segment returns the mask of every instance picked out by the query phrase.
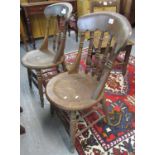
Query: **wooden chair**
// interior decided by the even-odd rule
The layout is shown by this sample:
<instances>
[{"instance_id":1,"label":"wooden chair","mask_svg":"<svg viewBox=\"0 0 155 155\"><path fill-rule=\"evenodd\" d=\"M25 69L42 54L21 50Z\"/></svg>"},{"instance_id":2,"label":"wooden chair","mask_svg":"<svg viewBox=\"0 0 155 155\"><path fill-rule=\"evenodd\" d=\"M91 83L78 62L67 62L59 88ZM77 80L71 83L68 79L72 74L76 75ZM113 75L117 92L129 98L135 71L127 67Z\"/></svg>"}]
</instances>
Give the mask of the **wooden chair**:
<instances>
[{"instance_id":1,"label":"wooden chair","mask_svg":"<svg viewBox=\"0 0 155 155\"><path fill-rule=\"evenodd\" d=\"M103 8L112 7L116 8L116 12L119 13L120 13L120 0L91 0L90 5L90 11L91 13L95 12L95 8ZM120 64L122 65L122 74L125 75L127 70L127 66L129 59L129 58L131 51L132 47L134 44L135 43L131 40L128 40L126 45L123 50L125 51L125 56L124 61L119 63ZM94 48L96 49L98 44L97 40L95 40L94 43ZM105 48L105 44L102 44L102 50L103 52ZM129 14L129 9L126 9L126 15ZM118 65L118 63L116 64Z\"/></svg>"},{"instance_id":2,"label":"wooden chair","mask_svg":"<svg viewBox=\"0 0 155 155\"><path fill-rule=\"evenodd\" d=\"M104 118L104 115L99 115L99 117L96 121L92 122L84 129L80 132L76 133L77 129L77 124L76 113L84 111L84 115L80 117L85 117L92 113L96 109L92 107L97 107L97 104L102 103L103 108L106 114L106 120L109 125L117 126L121 120L122 114L120 111L119 115L119 119L116 121L111 113L109 113L105 104L104 89L105 84L112 68L115 60L118 55L120 51L125 45L132 31L131 27L127 19L123 16L117 13L111 12L103 12L99 13L93 13L80 17L78 21L78 31L81 33L80 42L78 53L75 61L69 68L69 72L61 73L50 80L49 81L46 88L46 94L47 98L51 103L51 109L53 105L54 106L60 109L67 111L70 115L70 132L72 147L74 147L75 139L77 136L91 127L100 120ZM79 72L79 68L84 41L86 37L85 32L90 33L90 37L89 44L88 53L86 61L86 68L85 72ZM94 35L96 32L96 30L100 31L101 33L98 47L94 55L93 48ZM107 46L104 54L101 53L101 49L102 41L107 40L104 36L107 32L109 37L107 42ZM111 49L110 47L111 43L113 38L115 40ZM89 111L87 114L85 110Z\"/></svg>"},{"instance_id":3,"label":"wooden chair","mask_svg":"<svg viewBox=\"0 0 155 155\"><path fill-rule=\"evenodd\" d=\"M32 81L39 90L40 99L42 108L44 106L43 89L43 78L42 73L44 69L48 69L49 68L54 69L58 73L60 72L59 67L61 64L64 68L64 52L66 35L68 19L69 19L72 11L72 5L69 3L55 3L55 4L47 6L44 11L45 17L46 15L47 21L46 30L44 39L39 49L33 50L26 53L22 59L22 62L24 66L28 68L28 72L29 84L31 88L32 86ZM49 49L48 46L48 39L50 23L52 25L50 22L50 19L55 17L56 18L58 31L57 40L54 36L53 41L53 49ZM62 26L62 20L63 22L63 29Z\"/></svg>"}]
</instances>

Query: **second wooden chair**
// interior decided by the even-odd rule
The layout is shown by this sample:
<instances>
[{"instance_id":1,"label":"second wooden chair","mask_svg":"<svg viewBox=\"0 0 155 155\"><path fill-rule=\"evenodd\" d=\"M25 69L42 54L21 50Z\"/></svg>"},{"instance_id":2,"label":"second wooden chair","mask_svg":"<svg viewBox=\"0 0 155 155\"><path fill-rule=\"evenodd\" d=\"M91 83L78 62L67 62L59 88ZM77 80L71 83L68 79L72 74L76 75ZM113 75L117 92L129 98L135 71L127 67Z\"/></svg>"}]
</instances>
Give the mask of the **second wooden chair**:
<instances>
[{"instance_id":1,"label":"second wooden chair","mask_svg":"<svg viewBox=\"0 0 155 155\"><path fill-rule=\"evenodd\" d=\"M68 19L69 19L72 11L72 5L69 3L55 3L57 4L50 5L45 8L44 13L46 17L47 21L45 36L43 42L40 47L39 49L33 50L26 53L22 59L22 62L24 66L28 68L28 75L30 88L32 85L32 81L37 87L39 91L39 92L41 104L42 108L44 106L43 85L43 80L42 71L45 69L51 68L55 70L58 74L59 70L59 65L62 65L65 70L64 61L64 52L66 35ZM54 36L53 43L53 49L49 49L48 44L49 27L54 25L53 23L49 23L52 17L54 18L55 17L56 19L58 31L57 39L56 40ZM63 23L63 26L59 23Z\"/></svg>"}]
</instances>

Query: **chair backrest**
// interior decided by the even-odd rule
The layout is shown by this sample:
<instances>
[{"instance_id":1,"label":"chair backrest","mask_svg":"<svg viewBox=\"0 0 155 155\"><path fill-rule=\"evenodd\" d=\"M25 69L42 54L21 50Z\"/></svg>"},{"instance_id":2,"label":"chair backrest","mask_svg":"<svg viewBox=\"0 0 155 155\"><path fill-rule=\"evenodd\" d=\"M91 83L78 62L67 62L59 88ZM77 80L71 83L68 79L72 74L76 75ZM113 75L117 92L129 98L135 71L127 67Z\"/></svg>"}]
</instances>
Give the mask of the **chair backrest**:
<instances>
[{"instance_id":1,"label":"chair backrest","mask_svg":"<svg viewBox=\"0 0 155 155\"><path fill-rule=\"evenodd\" d=\"M103 7L101 8L106 7L116 7L116 12L120 13L118 12L120 12L120 0L91 0L90 3L90 12L93 13L95 8L100 8Z\"/></svg>"},{"instance_id":2,"label":"chair backrest","mask_svg":"<svg viewBox=\"0 0 155 155\"><path fill-rule=\"evenodd\" d=\"M89 71L90 72L92 76L96 76L99 81L99 84L96 90L93 95L93 98L98 98L101 94L104 88L104 85L108 77L113 65L115 59L119 52L124 46L132 32L131 26L130 25L127 19L123 16L117 13L113 12L101 12L97 13L93 13L80 17L77 24L78 26L78 30L81 34L79 49L75 62L72 67L68 72L69 74L76 73L79 71L79 67L80 63L84 40L86 35L85 34L89 32L90 34L90 38L89 42L88 53L86 61L86 75ZM100 31L100 36L97 50L93 51L93 47L94 35L96 31ZM101 53L101 49L102 41L103 43L106 39L106 48L104 54ZM113 40L113 44L112 46L112 42ZM107 38L108 35L108 40Z\"/></svg>"},{"instance_id":3,"label":"chair backrest","mask_svg":"<svg viewBox=\"0 0 155 155\"><path fill-rule=\"evenodd\" d=\"M40 48L40 50L44 52L48 51L48 44L49 28L51 24L53 27L53 23L49 22L52 20L50 19L54 17L56 18L57 30L58 31L57 38L58 36L57 42L57 46L56 45L56 39L54 36L53 43L53 50L58 50L57 51L55 56L55 60L53 61L58 62L56 61L60 60L64 53L65 43L66 36L67 24L70 17L73 9L71 4L66 2L62 3L57 3L47 6L44 11L45 16L47 20L44 40Z\"/></svg>"},{"instance_id":4,"label":"chair backrest","mask_svg":"<svg viewBox=\"0 0 155 155\"><path fill-rule=\"evenodd\" d=\"M62 16L66 17L67 20L71 15L73 9L71 4L66 2L63 3L57 3L50 5L45 8L44 13L47 18L53 16Z\"/></svg>"}]
</instances>

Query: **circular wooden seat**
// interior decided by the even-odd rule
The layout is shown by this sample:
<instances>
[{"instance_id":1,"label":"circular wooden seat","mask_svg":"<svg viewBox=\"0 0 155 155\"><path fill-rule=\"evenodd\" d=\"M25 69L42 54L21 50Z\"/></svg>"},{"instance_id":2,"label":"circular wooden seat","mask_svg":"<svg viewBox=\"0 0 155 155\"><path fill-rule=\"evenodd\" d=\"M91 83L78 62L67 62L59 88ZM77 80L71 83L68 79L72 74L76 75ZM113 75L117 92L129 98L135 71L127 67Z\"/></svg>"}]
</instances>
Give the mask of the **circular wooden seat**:
<instances>
[{"instance_id":1,"label":"circular wooden seat","mask_svg":"<svg viewBox=\"0 0 155 155\"><path fill-rule=\"evenodd\" d=\"M53 62L55 56L54 52L48 51L46 51L44 52L38 49L37 49L26 53L22 59L22 61L23 65L29 68L34 69L43 69L55 66L59 63L63 63L61 62L63 61L56 63Z\"/></svg>"},{"instance_id":2,"label":"circular wooden seat","mask_svg":"<svg viewBox=\"0 0 155 155\"><path fill-rule=\"evenodd\" d=\"M93 78L89 75L83 73L73 74L69 74L66 72L64 73L62 73L57 76L53 77L48 83L46 89L46 93L47 97L49 100L50 101L58 107L63 109L66 110L81 110L85 109L98 102L99 101L91 99L92 94L95 90L98 82Z\"/></svg>"}]
</instances>

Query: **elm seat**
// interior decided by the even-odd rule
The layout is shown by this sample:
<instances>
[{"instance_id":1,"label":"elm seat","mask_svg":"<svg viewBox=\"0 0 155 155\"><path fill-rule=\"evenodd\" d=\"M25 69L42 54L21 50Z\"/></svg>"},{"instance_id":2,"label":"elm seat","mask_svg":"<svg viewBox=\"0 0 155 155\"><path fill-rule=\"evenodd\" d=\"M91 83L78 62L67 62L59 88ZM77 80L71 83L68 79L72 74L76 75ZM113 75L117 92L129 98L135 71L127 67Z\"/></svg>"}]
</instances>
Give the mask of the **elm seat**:
<instances>
[{"instance_id":1,"label":"elm seat","mask_svg":"<svg viewBox=\"0 0 155 155\"><path fill-rule=\"evenodd\" d=\"M62 63L63 61L63 59L56 63L54 61L55 55L55 53L48 50L49 51L44 51L42 52L41 50L37 49L35 50L34 50L30 52L26 53L22 59L22 62L24 66L33 69L31 68L36 69L44 69L56 66L56 65L57 63L57 65Z\"/></svg>"},{"instance_id":2,"label":"elm seat","mask_svg":"<svg viewBox=\"0 0 155 155\"><path fill-rule=\"evenodd\" d=\"M96 88L98 81L90 75L82 73L76 74L69 74L66 72L64 73L62 73L52 78L48 83L46 87L46 92L47 98L52 102L57 104L54 105L65 110L72 110L74 109L81 110L85 109L99 101L92 99L91 98L91 97Z\"/></svg>"}]
</instances>

